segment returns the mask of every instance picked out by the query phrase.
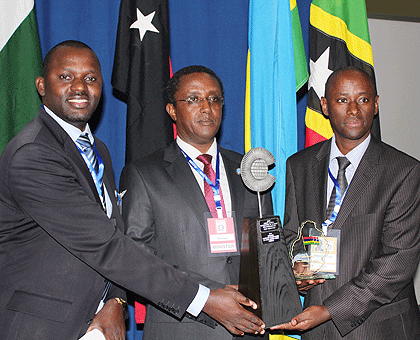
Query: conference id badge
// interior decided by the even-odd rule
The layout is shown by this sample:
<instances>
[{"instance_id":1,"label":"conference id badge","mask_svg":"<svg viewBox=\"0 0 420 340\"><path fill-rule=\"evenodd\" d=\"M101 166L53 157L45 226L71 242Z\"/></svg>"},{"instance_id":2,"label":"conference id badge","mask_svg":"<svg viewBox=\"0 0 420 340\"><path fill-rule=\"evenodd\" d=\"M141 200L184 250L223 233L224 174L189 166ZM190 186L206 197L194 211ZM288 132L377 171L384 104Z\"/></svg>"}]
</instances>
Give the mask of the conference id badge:
<instances>
[{"instance_id":1,"label":"conference id badge","mask_svg":"<svg viewBox=\"0 0 420 340\"><path fill-rule=\"evenodd\" d=\"M328 231L328 236L325 236L314 228L310 228L309 235L313 240L312 244L309 245L309 251L308 251L310 260L309 263L311 272L339 275L339 264L340 242L340 230L336 229L332 229Z\"/></svg>"},{"instance_id":2,"label":"conference id badge","mask_svg":"<svg viewBox=\"0 0 420 340\"><path fill-rule=\"evenodd\" d=\"M209 253L211 257L216 256L225 256L226 254L233 255L240 255L237 236L237 232L235 220L235 212L227 212L227 217L213 217L210 212L206 212L204 217L207 223L207 236Z\"/></svg>"}]
</instances>

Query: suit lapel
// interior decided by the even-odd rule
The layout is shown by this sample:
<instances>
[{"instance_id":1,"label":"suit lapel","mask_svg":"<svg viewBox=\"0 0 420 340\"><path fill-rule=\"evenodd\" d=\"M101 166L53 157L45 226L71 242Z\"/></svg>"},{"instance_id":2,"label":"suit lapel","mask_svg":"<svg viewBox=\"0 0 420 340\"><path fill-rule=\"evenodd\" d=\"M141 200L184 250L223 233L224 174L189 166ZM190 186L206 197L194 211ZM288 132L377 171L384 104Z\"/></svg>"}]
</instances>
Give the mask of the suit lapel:
<instances>
[{"instance_id":1,"label":"suit lapel","mask_svg":"<svg viewBox=\"0 0 420 340\"><path fill-rule=\"evenodd\" d=\"M38 116L42 121L42 122L51 133L58 144L51 140L46 141L50 147L54 147L54 146L62 151L68 156L78 169L81 173L87 184L87 187L91 190L87 190L87 194L94 200L100 204L100 200L94 183L91 175L86 164L80 154L74 142L61 126L52 118L41 108Z\"/></svg>"},{"instance_id":2,"label":"suit lapel","mask_svg":"<svg viewBox=\"0 0 420 340\"><path fill-rule=\"evenodd\" d=\"M242 182L241 177L237 174L236 169L240 167L240 164L229 158L228 157L223 148L219 147L220 152L222 156L228 182L231 199L231 208L236 214L243 210L244 203L243 186Z\"/></svg>"},{"instance_id":3,"label":"suit lapel","mask_svg":"<svg viewBox=\"0 0 420 340\"><path fill-rule=\"evenodd\" d=\"M318 152L315 156L316 160L313 164L312 169L312 186L309 190L308 197L314 197L315 200L312 204L316 210L317 216L314 216L315 220L323 222L326 217L326 196L327 186L328 166L330 150L331 139L323 144ZM303 197L302 199L308 199Z\"/></svg>"},{"instance_id":4,"label":"suit lapel","mask_svg":"<svg viewBox=\"0 0 420 340\"><path fill-rule=\"evenodd\" d=\"M167 164L166 170L173 180L180 193L179 198L185 200L188 204L203 228L206 229L205 221L203 212L210 212L201 190L189 165L184 156L175 142L173 142L165 151L164 160Z\"/></svg>"},{"instance_id":5,"label":"suit lapel","mask_svg":"<svg viewBox=\"0 0 420 340\"><path fill-rule=\"evenodd\" d=\"M363 193L367 190L369 184L374 178L377 173L377 167L380 156L380 143L372 137L369 145L365 153L362 158L350 184L339 213L333 227L335 229L340 229L346 220Z\"/></svg>"}]
</instances>

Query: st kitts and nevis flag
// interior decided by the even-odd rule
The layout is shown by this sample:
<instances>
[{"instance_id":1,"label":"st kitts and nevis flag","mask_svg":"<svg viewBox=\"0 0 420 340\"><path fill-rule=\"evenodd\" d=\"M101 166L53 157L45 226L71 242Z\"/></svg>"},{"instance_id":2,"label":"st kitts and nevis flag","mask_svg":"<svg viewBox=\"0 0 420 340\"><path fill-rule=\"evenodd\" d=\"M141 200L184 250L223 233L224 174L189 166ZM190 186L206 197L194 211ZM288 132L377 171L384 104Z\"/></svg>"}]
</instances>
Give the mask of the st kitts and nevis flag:
<instances>
[{"instance_id":1,"label":"st kitts and nevis flag","mask_svg":"<svg viewBox=\"0 0 420 340\"><path fill-rule=\"evenodd\" d=\"M126 150L126 163L140 158L168 145L174 138L172 122L165 109L164 89L170 76L169 55L169 25L167 0L122 0L120 6L119 20L116 43L116 47L111 85L122 94L127 103Z\"/></svg>"},{"instance_id":2,"label":"st kitts and nevis flag","mask_svg":"<svg viewBox=\"0 0 420 340\"><path fill-rule=\"evenodd\" d=\"M247 78L245 112L245 152L256 147L263 147L272 153L276 160L276 164L271 173L277 178L272 193L275 213L283 215L284 207L286 159L297 151L297 122L296 91L305 84L308 79L308 74L298 10L295 0L280 0L276 1L256 0L251 0L249 6L249 18Z\"/></svg>"},{"instance_id":3,"label":"st kitts and nevis flag","mask_svg":"<svg viewBox=\"0 0 420 340\"><path fill-rule=\"evenodd\" d=\"M305 147L309 146L332 137L333 132L329 120L322 115L320 99L324 94L325 82L330 74L341 67L354 66L362 69L374 77L373 59L372 48L370 42L365 0L313 0L310 9L310 75L308 86L307 110L305 119L306 129L306 136ZM372 133L376 138L380 139L379 116L377 115L373 122Z\"/></svg>"},{"instance_id":4,"label":"st kitts and nevis flag","mask_svg":"<svg viewBox=\"0 0 420 340\"><path fill-rule=\"evenodd\" d=\"M41 53L34 6L34 0L0 0L0 96L1 100L0 111L0 153L2 152L7 142L17 134L31 119L35 117L41 104L35 85L35 78L41 75Z\"/></svg>"}]
</instances>

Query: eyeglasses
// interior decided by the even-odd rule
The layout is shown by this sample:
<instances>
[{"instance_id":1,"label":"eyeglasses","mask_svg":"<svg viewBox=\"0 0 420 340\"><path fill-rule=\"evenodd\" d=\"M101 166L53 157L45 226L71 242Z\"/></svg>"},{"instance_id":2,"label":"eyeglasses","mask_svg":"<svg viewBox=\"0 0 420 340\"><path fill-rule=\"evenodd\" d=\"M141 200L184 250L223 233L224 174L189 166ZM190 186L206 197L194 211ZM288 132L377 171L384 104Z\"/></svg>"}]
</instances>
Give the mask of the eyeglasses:
<instances>
[{"instance_id":1,"label":"eyeglasses","mask_svg":"<svg viewBox=\"0 0 420 340\"><path fill-rule=\"evenodd\" d=\"M204 101L206 99L209 105L219 106L224 104L224 98L216 96L210 96L206 98L200 98L196 96L191 96L186 99L176 100L177 102L180 101L186 102L189 105L197 106L202 104Z\"/></svg>"}]
</instances>

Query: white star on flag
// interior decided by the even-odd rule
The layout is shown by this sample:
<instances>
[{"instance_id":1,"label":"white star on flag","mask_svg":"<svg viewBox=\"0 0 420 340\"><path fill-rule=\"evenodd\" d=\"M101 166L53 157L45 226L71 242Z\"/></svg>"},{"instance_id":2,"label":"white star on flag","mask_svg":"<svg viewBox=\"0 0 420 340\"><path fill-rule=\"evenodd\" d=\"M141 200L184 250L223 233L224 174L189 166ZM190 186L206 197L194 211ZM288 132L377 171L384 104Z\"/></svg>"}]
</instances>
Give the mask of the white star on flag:
<instances>
[{"instance_id":1,"label":"white star on flag","mask_svg":"<svg viewBox=\"0 0 420 340\"><path fill-rule=\"evenodd\" d=\"M319 98L324 97L325 88L325 84L329 76L333 71L328 68L329 57L330 51L330 47L328 47L317 60L315 63L311 58L310 63L310 77L308 82L309 88L313 88Z\"/></svg>"},{"instance_id":2,"label":"white star on flag","mask_svg":"<svg viewBox=\"0 0 420 340\"><path fill-rule=\"evenodd\" d=\"M152 23L152 21L156 12L155 11L146 16L143 15L141 11L137 8L137 21L136 21L129 27L132 28L139 29L140 40L142 41L143 38L147 31L149 31L159 33L159 32L156 28Z\"/></svg>"}]
</instances>

